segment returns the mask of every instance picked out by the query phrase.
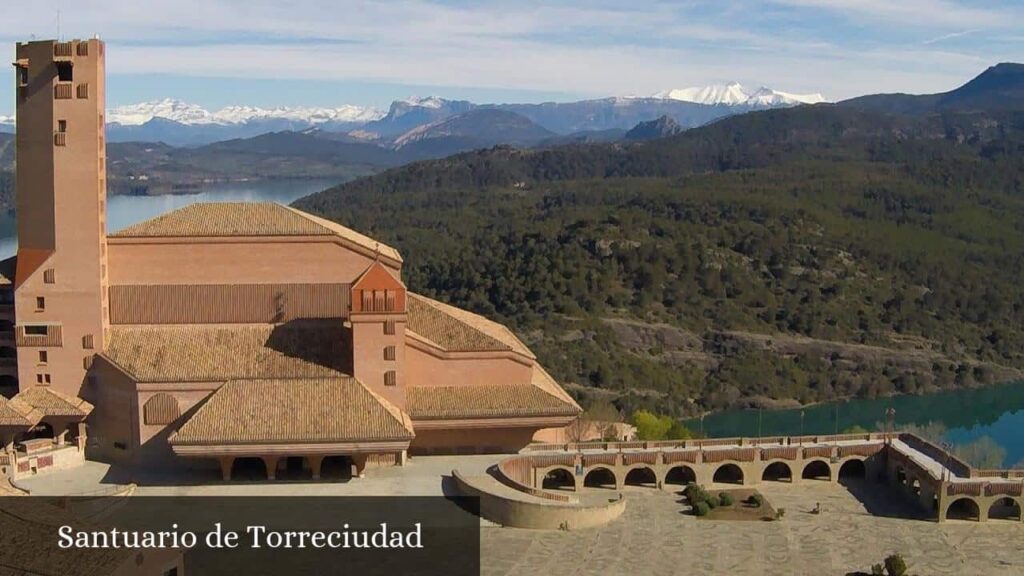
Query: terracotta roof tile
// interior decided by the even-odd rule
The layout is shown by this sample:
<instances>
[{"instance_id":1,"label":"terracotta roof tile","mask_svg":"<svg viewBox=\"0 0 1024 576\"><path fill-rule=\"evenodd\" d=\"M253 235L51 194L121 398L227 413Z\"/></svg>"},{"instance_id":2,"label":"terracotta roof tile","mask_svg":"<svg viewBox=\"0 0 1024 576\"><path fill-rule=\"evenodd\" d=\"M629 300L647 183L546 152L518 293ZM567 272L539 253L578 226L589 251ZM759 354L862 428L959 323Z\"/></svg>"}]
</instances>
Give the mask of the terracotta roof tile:
<instances>
[{"instance_id":1,"label":"terracotta roof tile","mask_svg":"<svg viewBox=\"0 0 1024 576\"><path fill-rule=\"evenodd\" d=\"M574 416L580 412L579 407L573 402L558 398L532 384L496 385L432 386L412 387L407 390L407 411L414 420L514 417L545 416Z\"/></svg>"},{"instance_id":2,"label":"terracotta roof tile","mask_svg":"<svg viewBox=\"0 0 1024 576\"><path fill-rule=\"evenodd\" d=\"M308 442L401 441L413 439L413 432L408 417L381 397L374 394L353 377L338 378L234 380L226 383L214 393L178 431L169 441L174 445L258 444Z\"/></svg>"},{"instance_id":3,"label":"terracotta roof tile","mask_svg":"<svg viewBox=\"0 0 1024 576\"><path fill-rule=\"evenodd\" d=\"M37 424L43 418L43 413L15 395L11 400L0 396L0 426L23 427L31 427Z\"/></svg>"},{"instance_id":4,"label":"terracotta roof tile","mask_svg":"<svg viewBox=\"0 0 1024 576\"><path fill-rule=\"evenodd\" d=\"M103 355L138 380L145 382L192 381L222 381L244 378L339 376L350 372L343 359L347 357L344 326L337 320L302 320L279 325L268 324L156 326L111 326L111 338Z\"/></svg>"},{"instance_id":5,"label":"terracotta roof tile","mask_svg":"<svg viewBox=\"0 0 1024 576\"><path fill-rule=\"evenodd\" d=\"M85 418L92 412L93 406L81 398L68 396L54 389L43 386L35 386L17 394L14 398L22 400L29 405L38 410L45 416L60 416Z\"/></svg>"},{"instance_id":6,"label":"terracotta roof tile","mask_svg":"<svg viewBox=\"0 0 1024 576\"><path fill-rule=\"evenodd\" d=\"M219 237L242 236L336 236L369 250L379 251L382 256L401 261L401 256L397 250L341 225L277 203L257 203L236 202L232 203L195 203L115 232L110 237Z\"/></svg>"},{"instance_id":7,"label":"terracotta roof tile","mask_svg":"<svg viewBox=\"0 0 1024 576\"><path fill-rule=\"evenodd\" d=\"M408 320L407 329L428 340L446 351L515 351L530 358L534 357L527 347L507 328L482 316L451 306L418 294L408 293Z\"/></svg>"}]
</instances>

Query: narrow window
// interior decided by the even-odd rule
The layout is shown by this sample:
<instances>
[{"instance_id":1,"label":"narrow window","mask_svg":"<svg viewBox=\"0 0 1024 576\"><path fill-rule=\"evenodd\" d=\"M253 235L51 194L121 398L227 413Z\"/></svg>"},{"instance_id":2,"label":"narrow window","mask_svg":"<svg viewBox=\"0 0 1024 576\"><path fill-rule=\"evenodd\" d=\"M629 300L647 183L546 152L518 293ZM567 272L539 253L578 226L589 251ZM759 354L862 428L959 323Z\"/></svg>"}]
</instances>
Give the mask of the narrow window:
<instances>
[{"instance_id":1,"label":"narrow window","mask_svg":"<svg viewBox=\"0 0 1024 576\"><path fill-rule=\"evenodd\" d=\"M386 371L384 375L384 382L385 386L396 386L396 371Z\"/></svg>"},{"instance_id":2,"label":"narrow window","mask_svg":"<svg viewBox=\"0 0 1024 576\"><path fill-rule=\"evenodd\" d=\"M58 81L63 82L69 82L73 81L73 71L71 62L57 62L56 65L58 73Z\"/></svg>"},{"instance_id":3,"label":"narrow window","mask_svg":"<svg viewBox=\"0 0 1024 576\"><path fill-rule=\"evenodd\" d=\"M85 349L94 349L94 339L92 334L88 334L83 336L82 341L82 347Z\"/></svg>"},{"instance_id":4,"label":"narrow window","mask_svg":"<svg viewBox=\"0 0 1024 576\"><path fill-rule=\"evenodd\" d=\"M44 374L44 380L45 384L50 384L51 382L51 376L49 373L45 373L47 374Z\"/></svg>"},{"instance_id":5,"label":"narrow window","mask_svg":"<svg viewBox=\"0 0 1024 576\"><path fill-rule=\"evenodd\" d=\"M387 320L384 324L384 335L395 335L395 321L391 320Z\"/></svg>"},{"instance_id":6,"label":"narrow window","mask_svg":"<svg viewBox=\"0 0 1024 576\"><path fill-rule=\"evenodd\" d=\"M36 310L39 311L44 311L45 309L45 297L39 296L37 297L36 298Z\"/></svg>"},{"instance_id":7,"label":"narrow window","mask_svg":"<svg viewBox=\"0 0 1024 576\"><path fill-rule=\"evenodd\" d=\"M55 284L55 270L53 268L44 270L44 283L49 284Z\"/></svg>"},{"instance_id":8,"label":"narrow window","mask_svg":"<svg viewBox=\"0 0 1024 576\"><path fill-rule=\"evenodd\" d=\"M18 66L18 76L19 86L24 87L28 85L28 66Z\"/></svg>"},{"instance_id":9,"label":"narrow window","mask_svg":"<svg viewBox=\"0 0 1024 576\"><path fill-rule=\"evenodd\" d=\"M42 365L43 365L47 364L48 360L48 352L46 351L39 351L38 354L38 363Z\"/></svg>"},{"instance_id":10,"label":"narrow window","mask_svg":"<svg viewBox=\"0 0 1024 576\"><path fill-rule=\"evenodd\" d=\"M43 375L41 374L37 374L37 382L38 384L42 384L43 382Z\"/></svg>"},{"instance_id":11,"label":"narrow window","mask_svg":"<svg viewBox=\"0 0 1024 576\"><path fill-rule=\"evenodd\" d=\"M58 120L58 132L61 133L66 133L67 131L67 121L63 119L59 119L61 120Z\"/></svg>"},{"instance_id":12,"label":"narrow window","mask_svg":"<svg viewBox=\"0 0 1024 576\"><path fill-rule=\"evenodd\" d=\"M384 360L392 361L396 359L396 349L394 345L384 347Z\"/></svg>"}]
</instances>

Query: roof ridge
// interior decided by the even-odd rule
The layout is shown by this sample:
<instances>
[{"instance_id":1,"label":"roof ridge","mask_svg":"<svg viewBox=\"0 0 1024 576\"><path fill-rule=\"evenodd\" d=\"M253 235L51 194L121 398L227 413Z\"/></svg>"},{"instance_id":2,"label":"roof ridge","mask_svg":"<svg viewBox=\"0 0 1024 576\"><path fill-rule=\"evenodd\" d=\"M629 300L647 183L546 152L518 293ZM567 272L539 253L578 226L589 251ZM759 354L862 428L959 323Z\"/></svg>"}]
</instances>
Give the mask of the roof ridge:
<instances>
[{"instance_id":1,"label":"roof ridge","mask_svg":"<svg viewBox=\"0 0 1024 576\"><path fill-rule=\"evenodd\" d=\"M348 227L341 224L287 205L280 205L295 214L300 216L321 227L329 233L343 238L369 249L373 249L379 254L399 262L403 261L400 253L397 249Z\"/></svg>"}]
</instances>

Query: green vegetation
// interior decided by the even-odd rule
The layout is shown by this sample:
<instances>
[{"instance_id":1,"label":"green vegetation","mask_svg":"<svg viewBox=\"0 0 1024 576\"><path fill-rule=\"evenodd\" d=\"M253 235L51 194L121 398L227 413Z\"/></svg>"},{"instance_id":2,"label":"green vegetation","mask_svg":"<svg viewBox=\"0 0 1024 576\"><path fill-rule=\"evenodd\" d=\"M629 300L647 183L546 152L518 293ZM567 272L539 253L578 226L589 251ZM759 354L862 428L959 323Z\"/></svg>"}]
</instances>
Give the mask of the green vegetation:
<instances>
[{"instance_id":1,"label":"green vegetation","mask_svg":"<svg viewBox=\"0 0 1024 576\"><path fill-rule=\"evenodd\" d=\"M638 144L574 146L529 151L495 148L392 170L303 199L296 204L396 245L406 257L405 279L410 288L506 322L531 345L543 363L579 398L610 397L625 414L641 409L676 417L749 404L778 405L975 386L1018 377L1024 368L1024 194L1024 113L944 114L914 119L825 106L742 115L665 139Z\"/></svg>"},{"instance_id":2,"label":"green vegetation","mask_svg":"<svg viewBox=\"0 0 1024 576\"><path fill-rule=\"evenodd\" d=\"M710 512L711 508L706 501L701 501L693 505L693 511L694 515L700 517L707 516Z\"/></svg>"},{"instance_id":3,"label":"green vegetation","mask_svg":"<svg viewBox=\"0 0 1024 576\"><path fill-rule=\"evenodd\" d=\"M735 502L733 496L726 492L721 492L718 497L721 506L726 507L732 506Z\"/></svg>"},{"instance_id":4,"label":"green vegetation","mask_svg":"<svg viewBox=\"0 0 1024 576\"><path fill-rule=\"evenodd\" d=\"M909 569L901 554L896 553L889 556L884 559L883 563L874 564L871 568L870 576L909 576ZM862 572L853 572L851 576L867 575Z\"/></svg>"},{"instance_id":5,"label":"green vegetation","mask_svg":"<svg viewBox=\"0 0 1024 576\"><path fill-rule=\"evenodd\" d=\"M750 506L757 508L761 508L764 504L764 499L762 495L758 494L752 494L746 499L745 503Z\"/></svg>"},{"instance_id":6,"label":"green vegetation","mask_svg":"<svg viewBox=\"0 0 1024 576\"><path fill-rule=\"evenodd\" d=\"M637 410L632 416L632 423L636 428L637 440L680 440L692 438L694 434L677 420L669 416L661 416L645 410Z\"/></svg>"}]
</instances>

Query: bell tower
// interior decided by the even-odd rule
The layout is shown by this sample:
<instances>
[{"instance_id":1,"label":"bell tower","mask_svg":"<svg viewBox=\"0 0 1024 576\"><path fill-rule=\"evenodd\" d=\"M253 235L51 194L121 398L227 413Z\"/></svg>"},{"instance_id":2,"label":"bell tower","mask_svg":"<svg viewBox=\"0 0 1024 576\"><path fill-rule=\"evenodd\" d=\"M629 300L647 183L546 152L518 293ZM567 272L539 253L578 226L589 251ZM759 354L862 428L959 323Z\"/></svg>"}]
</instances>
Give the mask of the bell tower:
<instances>
[{"instance_id":1,"label":"bell tower","mask_svg":"<svg viewBox=\"0 0 1024 576\"><path fill-rule=\"evenodd\" d=\"M94 354L102 349L108 325L107 302L106 231L105 85L104 43L98 39L61 42L50 40L16 44L16 193L18 248L15 276L15 338L17 347L19 387L48 386L69 395L79 396Z\"/></svg>"}]
</instances>

